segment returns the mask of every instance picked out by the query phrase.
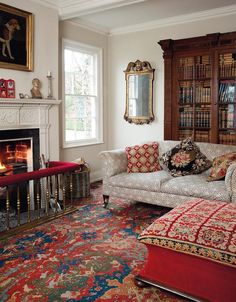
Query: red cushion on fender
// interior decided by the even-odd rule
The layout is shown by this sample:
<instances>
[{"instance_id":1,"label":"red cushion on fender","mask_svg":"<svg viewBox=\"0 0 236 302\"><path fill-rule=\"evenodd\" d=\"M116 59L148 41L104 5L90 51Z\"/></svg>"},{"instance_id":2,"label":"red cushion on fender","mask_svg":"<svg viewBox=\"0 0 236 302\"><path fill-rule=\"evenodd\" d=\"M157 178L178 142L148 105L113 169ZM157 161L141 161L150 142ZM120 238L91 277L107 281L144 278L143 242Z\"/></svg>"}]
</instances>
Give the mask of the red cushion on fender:
<instances>
[{"instance_id":1,"label":"red cushion on fender","mask_svg":"<svg viewBox=\"0 0 236 302\"><path fill-rule=\"evenodd\" d=\"M38 179L56 174L58 174L71 171L80 169L80 165L79 165L75 163L68 162L52 161L54 162L50 162L50 168L47 168L35 171L18 174L6 176L0 178L0 187L1 187L18 183L35 179Z\"/></svg>"}]
</instances>

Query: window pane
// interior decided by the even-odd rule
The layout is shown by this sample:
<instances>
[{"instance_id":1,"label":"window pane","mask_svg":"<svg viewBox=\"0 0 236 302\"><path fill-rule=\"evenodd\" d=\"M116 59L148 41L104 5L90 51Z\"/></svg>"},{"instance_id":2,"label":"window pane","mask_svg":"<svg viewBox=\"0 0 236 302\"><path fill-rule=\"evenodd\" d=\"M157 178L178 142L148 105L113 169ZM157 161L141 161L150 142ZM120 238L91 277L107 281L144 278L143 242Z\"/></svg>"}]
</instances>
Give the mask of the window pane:
<instances>
[{"instance_id":1,"label":"window pane","mask_svg":"<svg viewBox=\"0 0 236 302\"><path fill-rule=\"evenodd\" d=\"M96 63L96 56L94 53L93 55L68 49L65 49L64 55L65 65L65 93L68 94L92 95L96 95L96 71L95 67Z\"/></svg>"},{"instance_id":2,"label":"window pane","mask_svg":"<svg viewBox=\"0 0 236 302\"><path fill-rule=\"evenodd\" d=\"M98 76L98 66L100 70L101 63L100 60L101 56L98 48L88 46L84 46L73 42L65 43L64 50L64 86L65 90L64 107L64 123L65 127L64 132L64 140L65 146L84 144L88 141L91 143L100 141L101 137L100 120L100 103L101 101L99 97L101 94L100 88L101 86L100 79Z\"/></svg>"},{"instance_id":3,"label":"window pane","mask_svg":"<svg viewBox=\"0 0 236 302\"><path fill-rule=\"evenodd\" d=\"M96 97L79 96L75 96L67 95L65 98L65 111L66 113L65 118L66 130L65 128L66 134L66 141L89 139L96 138Z\"/></svg>"}]
</instances>

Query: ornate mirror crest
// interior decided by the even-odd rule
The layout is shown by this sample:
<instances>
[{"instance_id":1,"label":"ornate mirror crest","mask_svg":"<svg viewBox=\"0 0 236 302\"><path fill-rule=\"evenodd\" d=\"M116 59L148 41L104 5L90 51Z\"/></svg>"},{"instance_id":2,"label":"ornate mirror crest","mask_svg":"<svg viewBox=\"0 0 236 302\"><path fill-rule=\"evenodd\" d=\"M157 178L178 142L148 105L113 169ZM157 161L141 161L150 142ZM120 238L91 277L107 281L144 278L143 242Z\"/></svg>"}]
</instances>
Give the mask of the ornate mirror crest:
<instances>
[{"instance_id":1,"label":"ornate mirror crest","mask_svg":"<svg viewBox=\"0 0 236 302\"><path fill-rule=\"evenodd\" d=\"M130 123L141 124L148 124L154 120L153 107L153 87L154 71L156 70L151 68L150 62L137 60L136 62L130 62L124 72L125 73L126 87L126 107L124 117L124 119Z\"/></svg>"}]
</instances>

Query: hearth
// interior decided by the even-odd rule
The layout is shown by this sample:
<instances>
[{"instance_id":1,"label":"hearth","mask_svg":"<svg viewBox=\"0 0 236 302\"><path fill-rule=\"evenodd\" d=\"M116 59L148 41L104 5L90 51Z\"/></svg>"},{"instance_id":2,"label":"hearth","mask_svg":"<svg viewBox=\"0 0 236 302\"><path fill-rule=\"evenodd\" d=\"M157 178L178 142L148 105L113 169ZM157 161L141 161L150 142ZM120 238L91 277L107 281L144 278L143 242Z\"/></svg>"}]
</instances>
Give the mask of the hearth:
<instances>
[{"instance_id":1,"label":"hearth","mask_svg":"<svg viewBox=\"0 0 236 302\"><path fill-rule=\"evenodd\" d=\"M39 129L14 129L10 130L0 130L0 177L27 172L39 169L40 167L39 156L40 158L39 141ZM27 209L27 187L25 183L20 186L20 193L22 202L21 207L21 213ZM11 185L9 189L11 201L12 210L15 211L17 204L17 189L15 185ZM6 190L2 188L0 192L0 210L5 210ZM33 188L31 185L31 191Z\"/></svg>"}]
</instances>

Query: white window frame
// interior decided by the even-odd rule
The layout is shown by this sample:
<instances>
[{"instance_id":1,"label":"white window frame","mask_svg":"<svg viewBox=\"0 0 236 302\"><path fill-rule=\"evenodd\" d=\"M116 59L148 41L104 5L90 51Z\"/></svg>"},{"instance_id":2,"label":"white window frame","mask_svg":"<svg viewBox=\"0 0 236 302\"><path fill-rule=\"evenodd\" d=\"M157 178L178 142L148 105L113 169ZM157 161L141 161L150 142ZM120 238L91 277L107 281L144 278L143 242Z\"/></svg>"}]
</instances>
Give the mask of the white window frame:
<instances>
[{"instance_id":1,"label":"white window frame","mask_svg":"<svg viewBox=\"0 0 236 302\"><path fill-rule=\"evenodd\" d=\"M102 68L102 49L97 47L92 46L65 39L62 39L62 104L63 102L62 109L62 114L63 136L63 148L68 148L82 146L98 144L103 144L103 101L102 78L103 73ZM91 139L82 139L75 141L67 142L65 135L66 131L65 127L66 123L65 116L66 111L65 104L65 86L64 53L64 49L69 49L98 55L97 56L97 93L96 116L96 137Z\"/></svg>"}]
</instances>

